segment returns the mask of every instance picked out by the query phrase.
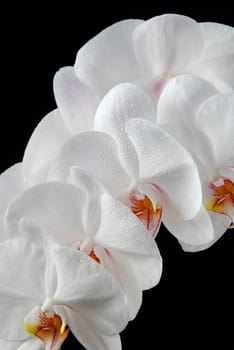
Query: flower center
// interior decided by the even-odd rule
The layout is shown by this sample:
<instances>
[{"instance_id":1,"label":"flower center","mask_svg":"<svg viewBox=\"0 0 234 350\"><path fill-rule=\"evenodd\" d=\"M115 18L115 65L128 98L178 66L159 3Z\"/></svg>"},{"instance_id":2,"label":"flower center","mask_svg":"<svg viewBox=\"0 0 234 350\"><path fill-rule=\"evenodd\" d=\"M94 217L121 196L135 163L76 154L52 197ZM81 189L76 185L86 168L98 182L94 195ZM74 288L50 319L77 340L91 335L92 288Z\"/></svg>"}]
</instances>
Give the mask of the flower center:
<instances>
[{"instance_id":1,"label":"flower center","mask_svg":"<svg viewBox=\"0 0 234 350\"><path fill-rule=\"evenodd\" d=\"M143 222L147 229L151 233L153 237L155 236L158 230L161 221L162 211L162 207L156 202L152 202L147 195L141 193L137 191L133 191L130 195L129 197L130 207L133 213Z\"/></svg>"},{"instance_id":2,"label":"flower center","mask_svg":"<svg viewBox=\"0 0 234 350\"><path fill-rule=\"evenodd\" d=\"M45 349L52 350L59 350L61 346L69 334L70 330L67 326L65 321L57 314L52 311L48 313L46 312L42 312L39 308L35 308L27 315L24 321L24 326L26 331L41 340L45 345Z\"/></svg>"},{"instance_id":3,"label":"flower center","mask_svg":"<svg viewBox=\"0 0 234 350\"><path fill-rule=\"evenodd\" d=\"M234 183L230 180L226 178L221 178L214 182L211 182L209 186L212 192L212 197L205 206L206 209L209 210L222 214L229 216L233 223L234 221Z\"/></svg>"}]
</instances>

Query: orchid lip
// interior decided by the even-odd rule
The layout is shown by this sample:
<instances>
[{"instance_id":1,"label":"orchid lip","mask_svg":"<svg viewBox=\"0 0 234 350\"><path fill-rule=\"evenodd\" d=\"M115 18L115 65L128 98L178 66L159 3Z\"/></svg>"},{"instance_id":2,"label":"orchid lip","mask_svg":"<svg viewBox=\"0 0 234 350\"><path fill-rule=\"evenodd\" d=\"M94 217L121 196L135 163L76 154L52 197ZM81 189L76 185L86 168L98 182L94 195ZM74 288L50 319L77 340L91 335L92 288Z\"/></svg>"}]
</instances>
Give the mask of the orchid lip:
<instances>
[{"instance_id":1,"label":"orchid lip","mask_svg":"<svg viewBox=\"0 0 234 350\"><path fill-rule=\"evenodd\" d=\"M228 216L231 220L233 224L234 220L234 184L230 179L222 177L220 177L215 181L210 183L209 187L210 187L212 194L211 198L205 205L206 210L209 211L214 211L214 212Z\"/></svg>"},{"instance_id":2,"label":"orchid lip","mask_svg":"<svg viewBox=\"0 0 234 350\"><path fill-rule=\"evenodd\" d=\"M24 327L27 333L33 335L39 339L45 344L45 348L49 350L59 350L61 346L69 334L70 330L67 326L66 320L59 315L54 312L52 308L48 311L42 311L48 308L52 305L52 299L47 299L41 308L38 306L31 310L27 315L24 320Z\"/></svg>"},{"instance_id":3,"label":"orchid lip","mask_svg":"<svg viewBox=\"0 0 234 350\"><path fill-rule=\"evenodd\" d=\"M161 222L162 212L162 207L158 202L154 201L153 201L145 194L138 191L134 191L130 193L129 198L129 204L130 208L132 211L144 224L153 237L157 234Z\"/></svg>"}]
</instances>

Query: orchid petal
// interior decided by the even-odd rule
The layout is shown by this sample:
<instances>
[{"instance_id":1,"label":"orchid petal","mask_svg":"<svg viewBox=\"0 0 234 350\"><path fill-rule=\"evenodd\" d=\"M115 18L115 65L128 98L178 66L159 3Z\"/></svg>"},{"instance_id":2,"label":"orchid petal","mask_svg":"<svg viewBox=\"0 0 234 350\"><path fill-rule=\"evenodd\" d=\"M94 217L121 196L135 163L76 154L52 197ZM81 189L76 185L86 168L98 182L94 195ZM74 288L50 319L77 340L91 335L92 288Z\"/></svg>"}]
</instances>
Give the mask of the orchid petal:
<instances>
[{"instance_id":1,"label":"orchid petal","mask_svg":"<svg viewBox=\"0 0 234 350\"><path fill-rule=\"evenodd\" d=\"M212 177L216 173L216 169L214 168L215 164L215 156L213 150L212 145L208 139L199 130L194 127L194 131L190 139L181 125L171 124L164 124L160 126L169 134L182 146L187 150L192 157L195 162L199 172L200 179L202 184Z\"/></svg>"},{"instance_id":2,"label":"orchid petal","mask_svg":"<svg viewBox=\"0 0 234 350\"><path fill-rule=\"evenodd\" d=\"M70 327L72 332L77 339L86 349L93 350L121 350L121 342L119 334L104 334L98 331L95 326L97 325L93 322L92 318L88 318L81 314L74 312L66 307L66 316Z\"/></svg>"},{"instance_id":3,"label":"orchid petal","mask_svg":"<svg viewBox=\"0 0 234 350\"><path fill-rule=\"evenodd\" d=\"M6 226L10 235L14 235L17 226L21 218L25 217L31 219L49 234L53 236L61 245L72 245L80 239L82 239L84 234L83 221L83 209L84 197L81 191L77 187L70 184L54 183L48 183L35 186L26 191L15 200L11 205L6 216Z\"/></svg>"},{"instance_id":4,"label":"orchid petal","mask_svg":"<svg viewBox=\"0 0 234 350\"><path fill-rule=\"evenodd\" d=\"M92 93L78 78L73 67L64 67L57 72L54 78L54 91L56 102L62 117L67 126L71 133L75 133L94 129L93 128L93 122L95 113L99 100L99 98Z\"/></svg>"},{"instance_id":5,"label":"orchid petal","mask_svg":"<svg viewBox=\"0 0 234 350\"><path fill-rule=\"evenodd\" d=\"M195 115L197 111L201 104L209 98L213 96L218 93L216 89L208 82L195 76L188 74L184 74L171 79L168 83L164 89L162 93L158 102L157 109L157 121L159 125L166 124L180 124L182 128L186 128L186 133L190 132L191 135L191 129L194 128L195 120Z\"/></svg>"},{"instance_id":6,"label":"orchid petal","mask_svg":"<svg viewBox=\"0 0 234 350\"><path fill-rule=\"evenodd\" d=\"M103 190L100 184L96 181L94 177L89 174L83 169L79 167L70 167L70 174L69 183L73 184L82 190L86 197L86 207L84 202L85 212L85 217L84 222L85 230L89 236L94 236L98 229L100 224L101 214L100 198Z\"/></svg>"},{"instance_id":7,"label":"orchid petal","mask_svg":"<svg viewBox=\"0 0 234 350\"><path fill-rule=\"evenodd\" d=\"M192 19L181 15L167 14L166 15L158 16L151 19L138 26L133 34L136 54L139 61L142 65L149 68L154 75L163 74L177 74L185 70L189 64L197 58L203 47L203 36L199 24Z\"/></svg>"},{"instance_id":8,"label":"orchid petal","mask_svg":"<svg viewBox=\"0 0 234 350\"><path fill-rule=\"evenodd\" d=\"M0 310L1 314L4 315L4 321L1 327L0 336L6 340L13 341L22 341L26 339L28 335L24 328L24 317L30 310L33 306L35 302L31 300L20 297L13 296L11 295L3 296L3 293L1 293L1 297ZM21 259L22 261L22 256Z\"/></svg>"},{"instance_id":9,"label":"orchid petal","mask_svg":"<svg viewBox=\"0 0 234 350\"><path fill-rule=\"evenodd\" d=\"M19 193L20 194L23 190L24 188L24 184L22 174L22 163L17 163L8 169L3 173L1 174L0 179L0 199L1 197L0 206L0 228L1 232L0 241L2 241L8 238L8 237L5 230L3 219L6 211L11 201L15 199Z\"/></svg>"},{"instance_id":10,"label":"orchid petal","mask_svg":"<svg viewBox=\"0 0 234 350\"><path fill-rule=\"evenodd\" d=\"M234 31L233 27L226 25L218 23L210 22L204 22L200 23L201 29L203 33L204 37L204 48L199 59L200 60L210 59L231 54L234 54Z\"/></svg>"},{"instance_id":11,"label":"orchid petal","mask_svg":"<svg viewBox=\"0 0 234 350\"><path fill-rule=\"evenodd\" d=\"M20 345L23 343L19 342L14 342L1 339L0 340L0 348L6 350L18 350Z\"/></svg>"},{"instance_id":12,"label":"orchid petal","mask_svg":"<svg viewBox=\"0 0 234 350\"><path fill-rule=\"evenodd\" d=\"M156 244L142 223L132 213L129 208L125 207L122 203L117 201L106 194L101 198L102 212L102 218L100 227L95 239L97 246L95 251L105 267L118 279L128 298L130 314L130 319L134 319L140 307L142 299L142 290L151 288L159 282L162 270L162 260ZM105 249L99 249L99 245Z\"/></svg>"},{"instance_id":13,"label":"orchid petal","mask_svg":"<svg viewBox=\"0 0 234 350\"><path fill-rule=\"evenodd\" d=\"M214 238L214 232L212 222L206 210L202 207L197 215L193 219L189 220L185 220L178 214L173 206L167 203L163 212L163 220L164 224L167 228L180 242L182 246L185 250L186 245L194 246L194 250L202 245L211 242Z\"/></svg>"},{"instance_id":14,"label":"orchid petal","mask_svg":"<svg viewBox=\"0 0 234 350\"><path fill-rule=\"evenodd\" d=\"M57 268L58 279L57 290L54 299L56 304L66 304L79 314L83 315L84 319L92 320L94 327L102 333L109 335L120 332L126 326L128 319L128 315L125 297L118 283L104 267L94 261L84 254L76 250L68 248L55 248L53 251L54 260Z\"/></svg>"},{"instance_id":15,"label":"orchid petal","mask_svg":"<svg viewBox=\"0 0 234 350\"><path fill-rule=\"evenodd\" d=\"M105 132L114 138L118 144L120 153L120 158L123 165L130 177L137 177L138 173L138 162L137 155L125 132L125 124L128 120L136 118L143 118L154 122L156 118L154 107L150 100L141 89L134 85L129 83L123 83L125 84L120 84L109 91L103 99L98 108L95 117L95 130L97 130Z\"/></svg>"},{"instance_id":16,"label":"orchid petal","mask_svg":"<svg viewBox=\"0 0 234 350\"><path fill-rule=\"evenodd\" d=\"M198 156L196 147L202 147L203 152L202 157L205 161L206 165L211 167L214 163L213 154L210 145L204 144L205 141L196 126L195 117L197 111L201 104L209 98L217 94L217 90L208 82L192 75L181 75L170 80L163 91L158 102L157 109L157 117L158 125L165 129L167 131L184 147L187 149L196 161Z\"/></svg>"},{"instance_id":17,"label":"orchid petal","mask_svg":"<svg viewBox=\"0 0 234 350\"><path fill-rule=\"evenodd\" d=\"M54 264L51 263L51 257L50 250L59 245L48 235L42 231L40 227L35 224L31 219L26 218L22 218L19 223L18 230L19 228L19 233L20 237L24 238L32 242L37 245L37 247L41 249L41 254L43 254L45 258L44 279L44 288L46 296L52 298L57 285L56 273Z\"/></svg>"},{"instance_id":18,"label":"orchid petal","mask_svg":"<svg viewBox=\"0 0 234 350\"><path fill-rule=\"evenodd\" d=\"M228 216L213 212L209 212L209 215L212 221L214 229L214 238L212 242L213 243L208 246L210 246L213 244L225 233L232 223L231 219Z\"/></svg>"},{"instance_id":19,"label":"orchid petal","mask_svg":"<svg viewBox=\"0 0 234 350\"><path fill-rule=\"evenodd\" d=\"M129 315L130 320L133 320L138 312L142 303L142 290L148 288L142 288L143 283L142 282L145 271L144 271L142 276L138 270L139 265L144 266L149 276L150 266L147 260L153 261L154 260L150 257L143 256L141 260L139 256L135 257L133 254L123 253L116 250L104 248L100 246L95 246L95 253L99 258L103 266L108 269L111 273L119 282L126 296L128 301ZM149 285L149 281L147 281L147 286ZM144 261L142 264L142 259Z\"/></svg>"},{"instance_id":20,"label":"orchid petal","mask_svg":"<svg viewBox=\"0 0 234 350\"><path fill-rule=\"evenodd\" d=\"M30 338L22 342L9 341L0 339L0 348L6 350L43 350L44 346L40 341L35 338L31 338L30 336Z\"/></svg>"},{"instance_id":21,"label":"orchid petal","mask_svg":"<svg viewBox=\"0 0 234 350\"><path fill-rule=\"evenodd\" d=\"M181 146L169 135L163 130L148 121L147 120L130 120L126 125L126 130L138 154L140 167L140 178L142 183L153 183L162 189L168 196L184 219L190 219L196 215L200 208L201 204L201 187L197 168L189 153Z\"/></svg>"},{"instance_id":22,"label":"orchid petal","mask_svg":"<svg viewBox=\"0 0 234 350\"><path fill-rule=\"evenodd\" d=\"M231 93L233 90L234 64L233 59L234 61L234 54L226 57L219 57L214 60L207 61L203 62L198 61L196 65L189 68L190 72L201 77L201 78L205 79L211 83L219 92L224 93Z\"/></svg>"},{"instance_id":23,"label":"orchid petal","mask_svg":"<svg viewBox=\"0 0 234 350\"><path fill-rule=\"evenodd\" d=\"M194 252L203 250L207 249L213 245L214 243L218 241L227 230L228 229L231 222L230 218L225 215L213 212L209 212L209 216L211 220L213 227L213 238L212 240L200 245L195 245L187 244L183 242L180 242L184 250L187 251Z\"/></svg>"},{"instance_id":24,"label":"orchid petal","mask_svg":"<svg viewBox=\"0 0 234 350\"><path fill-rule=\"evenodd\" d=\"M42 119L42 120L35 129L29 141L25 151L23 162L23 174L26 185L30 186L45 181L48 171L52 161L62 146L71 136L71 134L67 128L59 114L58 110L54 110Z\"/></svg>"},{"instance_id":25,"label":"orchid petal","mask_svg":"<svg viewBox=\"0 0 234 350\"><path fill-rule=\"evenodd\" d=\"M25 316L32 308L43 300L44 296L44 281L45 259L44 255L40 247L27 240L21 239L15 239L6 241L0 244L0 251L1 249L0 260L0 312L5 321L1 323L0 333L0 337L7 340L19 341L27 338L28 336L24 329L23 321Z\"/></svg>"},{"instance_id":26,"label":"orchid petal","mask_svg":"<svg viewBox=\"0 0 234 350\"><path fill-rule=\"evenodd\" d=\"M66 181L69 175L70 167L75 166L79 166L83 168L98 179L102 183L113 193L118 193L121 188L128 186L130 180L119 162L117 147L115 141L107 134L99 132L86 132L73 137L61 150L53 165L50 170L49 176L49 180Z\"/></svg>"},{"instance_id":27,"label":"orchid petal","mask_svg":"<svg viewBox=\"0 0 234 350\"><path fill-rule=\"evenodd\" d=\"M120 255L124 260L126 257L125 264L131 265L132 273L137 282L141 290L150 288L158 283L160 279L162 270L162 261L159 251L155 242L142 223L132 213L130 209L126 207L120 202L115 200L106 194L101 198L102 208L102 219L100 227L96 237L96 242L107 249L115 257ZM115 258L116 269L118 269L118 263L120 263L120 270L122 270L122 263ZM112 264L110 260L111 265L105 267L110 268ZM138 273L140 269L143 273ZM122 276L121 280L125 278Z\"/></svg>"},{"instance_id":28,"label":"orchid petal","mask_svg":"<svg viewBox=\"0 0 234 350\"><path fill-rule=\"evenodd\" d=\"M23 342L23 344L16 350L44 350L44 344L38 339L33 337L28 340ZM15 350L15 348L12 348L12 350ZM5 350L5 348L3 349Z\"/></svg>"},{"instance_id":29,"label":"orchid petal","mask_svg":"<svg viewBox=\"0 0 234 350\"><path fill-rule=\"evenodd\" d=\"M234 129L234 94L221 94L213 97L203 103L198 111L196 119L197 127L206 135L208 139L212 144L217 164L218 167L227 166L234 166L234 139L233 135Z\"/></svg>"},{"instance_id":30,"label":"orchid petal","mask_svg":"<svg viewBox=\"0 0 234 350\"><path fill-rule=\"evenodd\" d=\"M234 87L233 81L234 73L234 31L233 27L217 23L200 23L201 29L203 33L204 39L204 47L198 60L195 65L191 67L194 72L207 79L213 84L217 87L220 92L226 92L231 91L231 87Z\"/></svg>"},{"instance_id":31,"label":"orchid petal","mask_svg":"<svg viewBox=\"0 0 234 350\"><path fill-rule=\"evenodd\" d=\"M157 247L154 240L149 234L145 227L136 217L131 211L130 209L120 202L111 197L107 194L104 194L101 199L102 215L101 223L96 237L96 241L104 246L126 253L139 255L152 256L158 260L160 267L161 259Z\"/></svg>"},{"instance_id":32,"label":"orchid petal","mask_svg":"<svg viewBox=\"0 0 234 350\"><path fill-rule=\"evenodd\" d=\"M156 116L154 107L147 95L138 87L136 85L129 83L123 83L116 86L109 91L104 97L98 107L95 117L95 130L103 131L109 134L115 138L118 134L123 128L125 124L128 120L137 118L144 119L154 122L156 121Z\"/></svg>"},{"instance_id":33,"label":"orchid petal","mask_svg":"<svg viewBox=\"0 0 234 350\"><path fill-rule=\"evenodd\" d=\"M134 52L132 34L136 27L144 21L139 20L123 20L107 28L100 33L83 46L78 52L75 65L75 69L78 76L89 88L93 89L96 94L101 97L111 88L118 83L129 81L135 81L140 77L142 69L137 62Z\"/></svg>"},{"instance_id":34,"label":"orchid petal","mask_svg":"<svg viewBox=\"0 0 234 350\"><path fill-rule=\"evenodd\" d=\"M5 340L0 339L0 348L6 350L18 350L21 343L22 342L13 342Z\"/></svg>"}]
</instances>

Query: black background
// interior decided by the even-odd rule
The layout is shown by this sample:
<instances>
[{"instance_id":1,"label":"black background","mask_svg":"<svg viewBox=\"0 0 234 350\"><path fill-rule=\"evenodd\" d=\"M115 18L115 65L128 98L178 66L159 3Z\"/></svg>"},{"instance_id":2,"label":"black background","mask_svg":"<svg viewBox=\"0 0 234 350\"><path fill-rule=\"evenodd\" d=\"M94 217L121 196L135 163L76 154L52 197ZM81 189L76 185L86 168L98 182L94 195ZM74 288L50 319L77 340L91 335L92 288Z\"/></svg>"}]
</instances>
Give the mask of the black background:
<instances>
[{"instance_id":1,"label":"black background","mask_svg":"<svg viewBox=\"0 0 234 350\"><path fill-rule=\"evenodd\" d=\"M146 19L164 13L178 13L190 16L199 21L214 21L234 26L234 16L228 2L217 5L205 3L201 4L188 2L182 4L178 2L155 1L153 5L146 1L140 4L115 2L111 1L106 5L96 2L95 6L90 2L69 1L57 2L21 2L1 11L3 26L1 48L1 130L0 147L1 171L21 160L25 146L34 128L44 115L55 108L52 87L52 80L55 73L62 66L73 65L77 51L85 42L104 28L119 20L127 18L137 18ZM144 293L143 305L137 317L121 335L124 350L129 349L211 349L234 350L234 338L233 334L234 322L234 232L230 230L209 250L194 254L184 253L177 242L166 230L162 229L157 239L164 263L163 275L159 286ZM61 349L83 349L71 335Z\"/></svg>"}]
</instances>

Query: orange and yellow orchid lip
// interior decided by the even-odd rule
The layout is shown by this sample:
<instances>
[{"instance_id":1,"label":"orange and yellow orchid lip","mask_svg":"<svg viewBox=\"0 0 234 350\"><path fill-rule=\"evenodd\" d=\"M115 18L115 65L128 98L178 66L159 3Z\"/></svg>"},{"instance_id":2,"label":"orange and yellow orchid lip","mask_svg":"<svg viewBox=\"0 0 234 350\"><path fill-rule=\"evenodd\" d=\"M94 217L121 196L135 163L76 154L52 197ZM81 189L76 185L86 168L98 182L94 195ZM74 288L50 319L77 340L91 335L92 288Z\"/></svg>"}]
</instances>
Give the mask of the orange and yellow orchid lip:
<instances>
[{"instance_id":1,"label":"orange and yellow orchid lip","mask_svg":"<svg viewBox=\"0 0 234 350\"><path fill-rule=\"evenodd\" d=\"M155 202L153 203L149 198L149 197L143 194L135 192L132 192L129 197L130 205L130 207L132 211L145 225L147 229L147 230L151 232L153 237L156 234L160 224L162 215L162 207Z\"/></svg>"},{"instance_id":2,"label":"orange and yellow orchid lip","mask_svg":"<svg viewBox=\"0 0 234 350\"><path fill-rule=\"evenodd\" d=\"M52 350L58 350L66 339L70 331L70 330L67 326L66 322L57 314L53 312L53 315L49 315L45 312L41 312L37 315L36 320L38 322L30 322L29 320L25 320L24 323L25 330L39 339L45 344L45 349Z\"/></svg>"},{"instance_id":3,"label":"orange and yellow orchid lip","mask_svg":"<svg viewBox=\"0 0 234 350\"><path fill-rule=\"evenodd\" d=\"M229 217L232 221L233 223L234 217L234 183L229 179L225 178L221 178L216 181L211 183L210 184L209 186L212 192L212 198L207 202L205 206L206 210L211 211L225 215Z\"/></svg>"}]
</instances>

